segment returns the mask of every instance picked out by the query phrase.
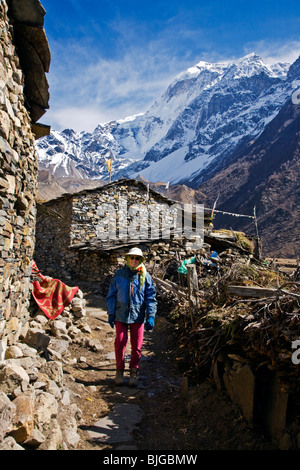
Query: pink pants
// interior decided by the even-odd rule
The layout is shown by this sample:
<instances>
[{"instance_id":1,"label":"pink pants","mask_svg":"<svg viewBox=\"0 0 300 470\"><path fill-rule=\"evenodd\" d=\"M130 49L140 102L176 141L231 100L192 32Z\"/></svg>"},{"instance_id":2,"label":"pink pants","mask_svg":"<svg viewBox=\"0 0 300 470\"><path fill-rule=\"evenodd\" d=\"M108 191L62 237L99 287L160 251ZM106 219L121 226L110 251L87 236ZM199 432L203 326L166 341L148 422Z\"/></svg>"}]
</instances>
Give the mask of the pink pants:
<instances>
[{"instance_id":1,"label":"pink pants","mask_svg":"<svg viewBox=\"0 0 300 470\"><path fill-rule=\"evenodd\" d=\"M141 358L141 354L143 342L144 328L144 323L136 323L128 324L117 321L115 325L116 329L115 346L116 369L120 370L124 370L125 366L125 352L128 341L128 328L130 331L131 353L130 368L139 368L139 363Z\"/></svg>"}]
</instances>

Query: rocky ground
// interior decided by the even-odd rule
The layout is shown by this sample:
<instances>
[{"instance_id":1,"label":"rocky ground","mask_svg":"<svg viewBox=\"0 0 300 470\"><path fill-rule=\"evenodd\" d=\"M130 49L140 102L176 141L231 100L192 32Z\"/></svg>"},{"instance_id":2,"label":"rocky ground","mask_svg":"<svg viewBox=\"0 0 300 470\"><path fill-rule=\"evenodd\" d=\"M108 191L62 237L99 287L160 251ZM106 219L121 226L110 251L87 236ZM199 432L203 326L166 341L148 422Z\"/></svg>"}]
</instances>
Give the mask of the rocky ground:
<instances>
[{"instance_id":1,"label":"rocky ground","mask_svg":"<svg viewBox=\"0 0 300 470\"><path fill-rule=\"evenodd\" d=\"M104 299L88 288L81 288L86 303L83 316L65 312L54 321L50 321L39 311L31 320L30 331L35 331L39 341L50 341L45 354L33 354L34 348L27 346L28 336L17 347L9 348L10 358L0 369L0 450L98 450L102 451L139 450L149 451L232 450L261 450L273 448L258 430L249 429L237 407L231 403L227 396L217 392L209 379L198 383L187 383L182 365L179 367L180 350L173 325L164 317L162 309L159 309L154 332L146 332L138 386L134 389L128 386L128 374L123 385L118 387L114 383L115 370L114 351L114 330L108 325ZM43 322L44 333L39 332Z\"/></svg>"},{"instance_id":2,"label":"rocky ground","mask_svg":"<svg viewBox=\"0 0 300 470\"><path fill-rule=\"evenodd\" d=\"M186 389L182 371L177 366L176 336L166 319L158 315L154 332L146 333L138 387L133 389L127 386L128 377L125 378L125 383L122 387L115 386L113 379L115 372L113 348L114 344L114 332L108 324L103 298L93 296L88 302L87 308L88 322L91 328L93 337L98 339L103 348L100 352L94 352L76 345L71 345L70 354L76 360L65 367L65 375L70 377L70 385L75 393L76 403L82 412L82 419L78 431L80 435L79 450L119 450L123 449L154 450L247 450L270 449L270 445L261 434L248 428L237 407L230 402L227 396L217 393L209 380L197 385L193 384ZM132 431L130 435L118 437L119 429L127 425L130 418L130 413L138 410L138 417L131 427ZM105 427L103 419L108 416L113 416L116 405L120 411L122 404L125 411L117 422ZM100 440L95 432L100 429ZM129 411L126 417L126 405Z\"/></svg>"}]
</instances>

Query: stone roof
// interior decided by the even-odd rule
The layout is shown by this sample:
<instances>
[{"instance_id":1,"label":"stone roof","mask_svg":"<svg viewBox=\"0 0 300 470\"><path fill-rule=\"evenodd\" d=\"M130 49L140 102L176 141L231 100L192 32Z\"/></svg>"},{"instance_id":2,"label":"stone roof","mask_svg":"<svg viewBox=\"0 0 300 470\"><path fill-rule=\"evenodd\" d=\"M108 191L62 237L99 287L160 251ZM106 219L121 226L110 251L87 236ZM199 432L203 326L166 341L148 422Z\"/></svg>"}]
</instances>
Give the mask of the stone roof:
<instances>
[{"instance_id":1,"label":"stone roof","mask_svg":"<svg viewBox=\"0 0 300 470\"><path fill-rule=\"evenodd\" d=\"M49 71L51 56L48 42L44 28L44 17L46 12L41 4L38 0L6 0L8 7L8 15L13 28L13 39L24 75L24 85L25 105L30 115L32 123L33 130L37 138L50 133L50 127L36 123L45 113L49 106L50 95L48 82L46 76Z\"/></svg>"},{"instance_id":2,"label":"stone roof","mask_svg":"<svg viewBox=\"0 0 300 470\"><path fill-rule=\"evenodd\" d=\"M105 184L95 188L84 189L80 191L73 193L66 193L56 198L37 204L38 209L43 211L45 207L50 207L54 206L57 202L75 197L84 197L88 194L95 193L104 193L113 187L117 188L119 186L127 186L136 187L142 191L149 192L156 200L166 204L171 205L177 204L183 207L184 203L176 200L170 199L166 197L160 193L150 188L147 184L140 180L124 178L107 184ZM204 218L206 223L210 222L211 209L204 208ZM191 217L195 218L195 214Z\"/></svg>"},{"instance_id":3,"label":"stone roof","mask_svg":"<svg viewBox=\"0 0 300 470\"><path fill-rule=\"evenodd\" d=\"M128 179L124 178L107 184L105 184L95 188L84 189L80 191L73 193L66 193L54 199L41 203L45 206L50 206L54 204L58 201L75 197L84 196L88 194L95 193L101 193L105 192L111 188L125 185L129 186L133 186L138 188L143 191L147 191L151 194L157 199L169 204L173 204L179 202L167 198L158 192L150 188L142 181L133 179Z\"/></svg>"}]
</instances>

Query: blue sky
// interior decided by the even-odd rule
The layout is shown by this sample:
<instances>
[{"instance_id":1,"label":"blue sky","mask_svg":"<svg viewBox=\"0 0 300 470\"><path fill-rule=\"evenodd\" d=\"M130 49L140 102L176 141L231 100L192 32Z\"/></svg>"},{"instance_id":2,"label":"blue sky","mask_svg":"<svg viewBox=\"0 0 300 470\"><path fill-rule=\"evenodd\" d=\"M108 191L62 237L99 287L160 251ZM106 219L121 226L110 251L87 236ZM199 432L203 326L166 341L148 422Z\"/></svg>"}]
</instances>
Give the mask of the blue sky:
<instances>
[{"instance_id":1,"label":"blue sky","mask_svg":"<svg viewBox=\"0 0 300 470\"><path fill-rule=\"evenodd\" d=\"M155 100L159 98L173 79L184 70L203 60L210 62L234 60L252 52L258 53L267 63L279 61L293 62L300 55L300 0L250 0L221 0L154 0L150 1L116 0L40 0L46 11L45 28L51 52L51 67L47 77L50 87L50 108L40 121L56 130L68 129L92 131L99 124L115 119L121 119L134 114L145 112Z\"/></svg>"}]
</instances>

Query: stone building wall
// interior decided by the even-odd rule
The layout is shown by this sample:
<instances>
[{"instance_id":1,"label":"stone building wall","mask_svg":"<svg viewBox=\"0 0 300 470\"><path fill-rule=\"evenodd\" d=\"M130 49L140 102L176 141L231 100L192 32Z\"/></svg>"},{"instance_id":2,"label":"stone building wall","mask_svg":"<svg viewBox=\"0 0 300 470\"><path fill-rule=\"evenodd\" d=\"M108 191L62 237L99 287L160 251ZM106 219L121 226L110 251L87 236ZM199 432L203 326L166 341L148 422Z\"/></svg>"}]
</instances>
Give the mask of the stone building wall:
<instances>
[{"instance_id":1,"label":"stone building wall","mask_svg":"<svg viewBox=\"0 0 300 470\"><path fill-rule=\"evenodd\" d=\"M27 310L30 285L31 263L34 249L36 208L35 201L37 186L37 158L35 150L35 136L32 129L33 122L28 111L24 94L24 74L14 42L13 20L8 16L8 9L6 1L0 0L0 7L0 361L2 360L6 344L15 340L21 332L28 314Z\"/></svg>"},{"instance_id":2,"label":"stone building wall","mask_svg":"<svg viewBox=\"0 0 300 470\"><path fill-rule=\"evenodd\" d=\"M61 280L68 279L72 272L72 263L76 265L76 258L69 256L70 252L69 248L70 244L70 230L72 218L72 197L66 197L55 200L55 203L48 205L38 205L37 209L36 226L36 241L34 255L34 259L40 271L47 276L54 277Z\"/></svg>"},{"instance_id":3,"label":"stone building wall","mask_svg":"<svg viewBox=\"0 0 300 470\"><path fill-rule=\"evenodd\" d=\"M157 238L163 235L161 217L169 215L172 202L152 191L148 191L146 185L138 181L132 180L119 180L118 182L107 185L98 189L73 195L73 210L71 230L71 245L73 246L87 242L111 243L116 240L123 241L136 238L140 239ZM165 231L174 224L169 216L169 221L165 220Z\"/></svg>"},{"instance_id":4,"label":"stone building wall","mask_svg":"<svg viewBox=\"0 0 300 470\"><path fill-rule=\"evenodd\" d=\"M38 267L46 276L57 277L67 283L78 281L100 282L111 270L124 263L124 255L132 245L139 246L145 252L148 266L165 259L172 257L177 253L182 257L190 256L192 243L182 238L175 239L170 236L173 220L170 216L162 225L156 222L166 215L168 207L172 208L174 203L155 192L148 191L146 185L140 182L131 180L119 181L96 189L83 191L72 195L65 195L55 200L49 201L39 206L37 216L36 248L34 256ZM136 223L146 214L148 222L147 231L143 231ZM154 233L151 232L151 223L154 219Z\"/></svg>"}]
</instances>

